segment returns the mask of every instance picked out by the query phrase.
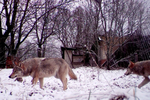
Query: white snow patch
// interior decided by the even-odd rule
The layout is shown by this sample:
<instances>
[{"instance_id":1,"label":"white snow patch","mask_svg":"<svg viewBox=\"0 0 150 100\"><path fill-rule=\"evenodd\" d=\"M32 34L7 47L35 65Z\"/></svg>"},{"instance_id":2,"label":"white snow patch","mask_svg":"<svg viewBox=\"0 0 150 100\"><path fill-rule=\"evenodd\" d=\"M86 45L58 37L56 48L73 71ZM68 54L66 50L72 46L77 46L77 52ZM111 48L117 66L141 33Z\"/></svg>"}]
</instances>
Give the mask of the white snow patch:
<instances>
[{"instance_id":1,"label":"white snow patch","mask_svg":"<svg viewBox=\"0 0 150 100\"><path fill-rule=\"evenodd\" d=\"M134 75L124 76L125 70L116 70L110 71L96 68L83 67L79 68L73 69L74 73L78 76L78 80L69 80L69 77L68 80L68 89L64 91L60 80L53 77L48 78L44 78L44 90L39 88L39 82L34 86L32 86L31 81L32 78L30 76L28 77L24 77L22 83L13 80L15 80L16 79L11 79L7 76L11 75L12 69L0 69L0 99L3 100L89 100L87 99L94 100L108 100L114 96L117 95L125 95L127 96L129 100L135 100L135 98L141 100L149 100L150 96L150 83L147 84L140 89L137 88L138 84L143 80L143 77L141 76Z\"/></svg>"}]
</instances>

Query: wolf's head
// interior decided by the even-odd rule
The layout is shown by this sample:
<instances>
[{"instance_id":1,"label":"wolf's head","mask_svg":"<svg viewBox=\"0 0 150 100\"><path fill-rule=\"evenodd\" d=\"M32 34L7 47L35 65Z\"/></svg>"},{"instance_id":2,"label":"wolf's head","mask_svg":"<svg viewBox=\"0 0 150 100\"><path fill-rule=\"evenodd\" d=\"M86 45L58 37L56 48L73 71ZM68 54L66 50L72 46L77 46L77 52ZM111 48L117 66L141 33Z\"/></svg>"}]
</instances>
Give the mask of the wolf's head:
<instances>
[{"instance_id":1,"label":"wolf's head","mask_svg":"<svg viewBox=\"0 0 150 100\"><path fill-rule=\"evenodd\" d=\"M23 67L24 67L22 63L15 63L14 66L13 70L10 76L8 77L11 78L15 78L15 77L19 78L23 77L23 69L24 71Z\"/></svg>"},{"instance_id":2,"label":"wolf's head","mask_svg":"<svg viewBox=\"0 0 150 100\"><path fill-rule=\"evenodd\" d=\"M131 61L130 62L128 66L127 71L126 70L125 75L128 75L132 73L132 68L133 68L135 64Z\"/></svg>"}]
</instances>

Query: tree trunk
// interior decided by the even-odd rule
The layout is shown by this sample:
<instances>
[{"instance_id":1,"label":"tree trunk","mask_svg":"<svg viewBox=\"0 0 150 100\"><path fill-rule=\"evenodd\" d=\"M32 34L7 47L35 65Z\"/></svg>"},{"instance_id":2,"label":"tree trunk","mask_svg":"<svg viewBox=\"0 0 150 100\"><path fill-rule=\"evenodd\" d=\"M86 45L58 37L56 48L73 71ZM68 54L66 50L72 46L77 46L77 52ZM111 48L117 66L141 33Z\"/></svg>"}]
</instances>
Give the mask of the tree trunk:
<instances>
[{"instance_id":1,"label":"tree trunk","mask_svg":"<svg viewBox=\"0 0 150 100\"><path fill-rule=\"evenodd\" d=\"M111 59L107 58L107 70L110 70L110 60Z\"/></svg>"},{"instance_id":2,"label":"tree trunk","mask_svg":"<svg viewBox=\"0 0 150 100\"><path fill-rule=\"evenodd\" d=\"M0 68L5 68L5 41L1 36L0 41Z\"/></svg>"},{"instance_id":3,"label":"tree trunk","mask_svg":"<svg viewBox=\"0 0 150 100\"><path fill-rule=\"evenodd\" d=\"M40 47L39 49L38 47L37 52L38 57L41 57L42 56L41 49Z\"/></svg>"}]
</instances>

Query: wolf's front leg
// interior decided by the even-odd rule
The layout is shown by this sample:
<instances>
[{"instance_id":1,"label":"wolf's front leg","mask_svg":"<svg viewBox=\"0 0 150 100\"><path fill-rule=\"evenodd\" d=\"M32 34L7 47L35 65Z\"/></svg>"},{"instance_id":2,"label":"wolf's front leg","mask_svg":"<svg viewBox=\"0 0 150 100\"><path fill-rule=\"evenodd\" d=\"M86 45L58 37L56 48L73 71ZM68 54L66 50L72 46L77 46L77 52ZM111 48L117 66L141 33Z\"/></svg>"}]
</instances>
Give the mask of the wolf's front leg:
<instances>
[{"instance_id":1,"label":"wolf's front leg","mask_svg":"<svg viewBox=\"0 0 150 100\"><path fill-rule=\"evenodd\" d=\"M138 85L138 88L140 88L149 82L150 80L148 77L144 77L146 78Z\"/></svg>"},{"instance_id":2,"label":"wolf's front leg","mask_svg":"<svg viewBox=\"0 0 150 100\"><path fill-rule=\"evenodd\" d=\"M35 85L37 82L39 78L37 77L33 77L32 81L31 79L32 85Z\"/></svg>"},{"instance_id":3,"label":"wolf's front leg","mask_svg":"<svg viewBox=\"0 0 150 100\"><path fill-rule=\"evenodd\" d=\"M40 86L41 89L43 89L43 78L39 78Z\"/></svg>"}]
</instances>

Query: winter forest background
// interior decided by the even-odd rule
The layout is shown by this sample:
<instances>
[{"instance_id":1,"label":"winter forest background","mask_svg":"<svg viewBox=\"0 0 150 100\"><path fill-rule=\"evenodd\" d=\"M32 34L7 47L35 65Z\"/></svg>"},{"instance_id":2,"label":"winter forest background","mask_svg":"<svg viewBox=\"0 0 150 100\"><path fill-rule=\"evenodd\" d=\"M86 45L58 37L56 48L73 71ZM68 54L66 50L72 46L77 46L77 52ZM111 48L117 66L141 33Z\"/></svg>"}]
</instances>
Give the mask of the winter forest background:
<instances>
[{"instance_id":1,"label":"winter forest background","mask_svg":"<svg viewBox=\"0 0 150 100\"><path fill-rule=\"evenodd\" d=\"M132 54L138 53L142 60L149 59L149 50L150 46L149 42L150 32L149 28L150 26L150 13L148 5L148 1L138 0L77 0L1 0L0 3L0 67L5 69L5 65L7 56L13 56L17 57L22 60L29 58L36 57L61 57L61 46L66 47L84 47L85 45L90 49L94 43L95 44L100 36L104 36L105 40L105 45L107 49L106 56L108 62L112 57L112 51L116 44L122 49L123 45L128 41L130 43L136 43L137 50L128 50L133 52ZM118 43L111 41L116 39L116 37L119 37ZM126 56L121 56L123 60L123 58L128 58L130 55Z\"/></svg>"}]
</instances>

